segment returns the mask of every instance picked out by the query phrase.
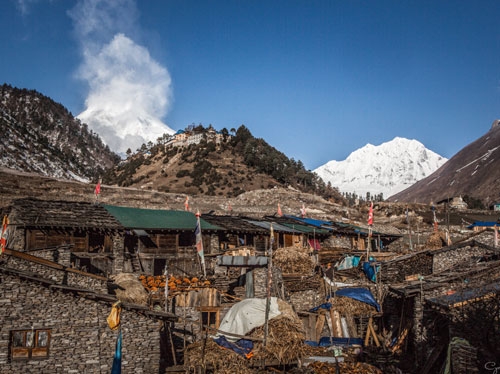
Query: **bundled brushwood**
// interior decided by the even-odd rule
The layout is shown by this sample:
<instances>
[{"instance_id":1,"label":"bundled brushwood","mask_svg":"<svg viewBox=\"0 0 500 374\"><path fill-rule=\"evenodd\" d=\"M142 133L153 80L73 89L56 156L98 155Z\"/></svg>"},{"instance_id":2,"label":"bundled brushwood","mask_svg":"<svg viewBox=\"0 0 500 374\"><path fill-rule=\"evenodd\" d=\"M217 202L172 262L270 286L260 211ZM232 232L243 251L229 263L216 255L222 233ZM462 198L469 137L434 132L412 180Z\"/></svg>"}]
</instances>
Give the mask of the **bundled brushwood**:
<instances>
[{"instance_id":1,"label":"bundled brushwood","mask_svg":"<svg viewBox=\"0 0 500 374\"><path fill-rule=\"evenodd\" d=\"M281 300L277 300L281 315L270 320L268 324L268 334L265 347L263 342L265 327L260 325L246 335L254 341L253 356L248 359L220 346L211 339L202 340L192 344L185 349L185 366L192 368L206 367L215 368L214 372L221 373L250 373L250 367L260 365L262 360L277 361L281 364L292 363L301 360L309 354L309 348L305 343L305 332L301 321L289 304Z\"/></svg>"},{"instance_id":2,"label":"bundled brushwood","mask_svg":"<svg viewBox=\"0 0 500 374\"><path fill-rule=\"evenodd\" d=\"M351 374L384 374L381 370L374 366L366 363L357 362L353 363L347 362L334 363L320 362L314 362L308 365L308 367L313 369L315 374L324 374L335 373L337 365L340 370L340 373Z\"/></svg>"},{"instance_id":3,"label":"bundled brushwood","mask_svg":"<svg viewBox=\"0 0 500 374\"><path fill-rule=\"evenodd\" d=\"M268 330L268 334L265 347L261 342L254 346L255 358L268 360L272 361L276 360L281 364L289 364L303 359L307 354L307 347L304 343L305 339L305 334L301 320L294 320L282 316L269 320ZM264 338L264 325L253 330L250 336Z\"/></svg>"},{"instance_id":4,"label":"bundled brushwood","mask_svg":"<svg viewBox=\"0 0 500 374\"><path fill-rule=\"evenodd\" d=\"M429 237L427 241L426 240L425 248L428 249L439 249L447 245L446 242L446 238L444 233L435 231L432 235L429 236Z\"/></svg>"},{"instance_id":5,"label":"bundled brushwood","mask_svg":"<svg viewBox=\"0 0 500 374\"><path fill-rule=\"evenodd\" d=\"M275 251L273 255L273 265L281 269L282 273L294 273L309 274L313 272L314 266L310 253L309 249L292 247L287 247L283 248L280 248Z\"/></svg>"},{"instance_id":6,"label":"bundled brushwood","mask_svg":"<svg viewBox=\"0 0 500 374\"><path fill-rule=\"evenodd\" d=\"M323 285L322 281L322 277L318 274L308 275L310 276L290 275L283 275L283 282L286 287L287 291L292 292L304 291L314 289L312 290L316 290L320 289Z\"/></svg>"},{"instance_id":7,"label":"bundled brushwood","mask_svg":"<svg viewBox=\"0 0 500 374\"><path fill-rule=\"evenodd\" d=\"M208 338L196 342L188 346L184 352L184 366L191 372L197 372L196 370L200 368L205 369L209 369L215 373L227 374L240 373L245 374L252 373L252 370L248 368L249 363L247 359L231 350L227 349L221 347L210 338Z\"/></svg>"},{"instance_id":8,"label":"bundled brushwood","mask_svg":"<svg viewBox=\"0 0 500 374\"><path fill-rule=\"evenodd\" d=\"M148 301L148 294L141 283L138 279L136 275L129 273L121 273L110 277L115 282L115 293L118 299L122 301L127 302L144 305L146 305Z\"/></svg>"},{"instance_id":9,"label":"bundled brushwood","mask_svg":"<svg viewBox=\"0 0 500 374\"><path fill-rule=\"evenodd\" d=\"M337 311L342 315L361 316L366 316L377 312L375 307L363 302L354 299L349 297L341 296L334 296L327 301L331 303L333 309Z\"/></svg>"}]
</instances>

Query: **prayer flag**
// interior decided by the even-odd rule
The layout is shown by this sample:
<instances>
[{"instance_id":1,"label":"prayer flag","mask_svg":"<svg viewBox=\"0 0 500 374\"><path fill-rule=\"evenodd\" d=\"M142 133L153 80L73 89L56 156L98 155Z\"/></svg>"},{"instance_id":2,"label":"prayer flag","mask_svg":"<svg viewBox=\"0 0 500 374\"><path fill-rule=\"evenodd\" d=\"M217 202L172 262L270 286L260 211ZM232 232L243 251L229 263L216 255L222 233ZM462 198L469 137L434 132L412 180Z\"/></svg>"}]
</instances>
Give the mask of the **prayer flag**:
<instances>
[{"instance_id":1,"label":"prayer flag","mask_svg":"<svg viewBox=\"0 0 500 374\"><path fill-rule=\"evenodd\" d=\"M302 218L304 218L306 215L306 209L304 204L302 204L301 213Z\"/></svg>"},{"instance_id":2,"label":"prayer flag","mask_svg":"<svg viewBox=\"0 0 500 374\"><path fill-rule=\"evenodd\" d=\"M113 362L111 373L112 374L121 374L122 351L122 332L120 327L117 340Z\"/></svg>"},{"instance_id":3,"label":"prayer flag","mask_svg":"<svg viewBox=\"0 0 500 374\"><path fill-rule=\"evenodd\" d=\"M5 215L2 221L2 226L0 238L0 249L1 249L0 253L3 254L5 250L7 242L7 229L9 222L8 216L6 215Z\"/></svg>"},{"instance_id":4,"label":"prayer flag","mask_svg":"<svg viewBox=\"0 0 500 374\"><path fill-rule=\"evenodd\" d=\"M205 273L205 267L204 252L201 228L200 217L201 215L198 210L196 214L197 221L195 231L195 233L196 249L200 258L201 263L203 267L204 275Z\"/></svg>"},{"instance_id":5,"label":"prayer flag","mask_svg":"<svg viewBox=\"0 0 500 374\"><path fill-rule=\"evenodd\" d=\"M187 195L184 203L185 211L189 211L189 198Z\"/></svg>"},{"instance_id":6,"label":"prayer flag","mask_svg":"<svg viewBox=\"0 0 500 374\"><path fill-rule=\"evenodd\" d=\"M272 223L270 225L270 245L272 249L274 242L274 231Z\"/></svg>"},{"instance_id":7,"label":"prayer flag","mask_svg":"<svg viewBox=\"0 0 500 374\"><path fill-rule=\"evenodd\" d=\"M101 179L99 179L96 186L95 187L95 191L94 191L96 196L100 194L101 186Z\"/></svg>"},{"instance_id":8,"label":"prayer flag","mask_svg":"<svg viewBox=\"0 0 500 374\"><path fill-rule=\"evenodd\" d=\"M282 211L279 203L278 202L278 207L277 212L278 216L282 217L280 216L282 216Z\"/></svg>"},{"instance_id":9,"label":"prayer flag","mask_svg":"<svg viewBox=\"0 0 500 374\"><path fill-rule=\"evenodd\" d=\"M373 201L372 201L369 209L368 220L368 225L373 225Z\"/></svg>"}]
</instances>

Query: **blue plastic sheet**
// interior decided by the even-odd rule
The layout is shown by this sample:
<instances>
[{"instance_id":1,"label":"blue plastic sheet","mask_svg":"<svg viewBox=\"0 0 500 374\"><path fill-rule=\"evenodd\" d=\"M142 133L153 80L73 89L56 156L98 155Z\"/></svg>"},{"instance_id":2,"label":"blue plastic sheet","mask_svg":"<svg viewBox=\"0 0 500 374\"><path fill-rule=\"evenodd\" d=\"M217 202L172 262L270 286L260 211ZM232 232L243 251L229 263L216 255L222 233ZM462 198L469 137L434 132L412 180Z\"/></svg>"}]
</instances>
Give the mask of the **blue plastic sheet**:
<instances>
[{"instance_id":1,"label":"blue plastic sheet","mask_svg":"<svg viewBox=\"0 0 500 374\"><path fill-rule=\"evenodd\" d=\"M340 296L349 297L356 300L366 303L375 307L378 312L380 312L380 306L375 299L372 293L368 289L362 288L341 288L335 292L335 296ZM328 302L327 302L311 309L310 308L310 312L315 312L320 308L329 310L332 305Z\"/></svg>"},{"instance_id":2,"label":"blue plastic sheet","mask_svg":"<svg viewBox=\"0 0 500 374\"><path fill-rule=\"evenodd\" d=\"M380 266L375 266L373 265L374 261L369 261L371 262L363 262L363 270L368 279L369 279L373 282L376 282L376 274L379 270Z\"/></svg>"},{"instance_id":3,"label":"blue plastic sheet","mask_svg":"<svg viewBox=\"0 0 500 374\"><path fill-rule=\"evenodd\" d=\"M252 356L251 352L253 349L253 342L249 340L245 339L240 339L235 342L231 342L226 339L225 336L222 335L217 338L213 339L217 344L224 348L232 350L246 358L250 358Z\"/></svg>"}]
</instances>

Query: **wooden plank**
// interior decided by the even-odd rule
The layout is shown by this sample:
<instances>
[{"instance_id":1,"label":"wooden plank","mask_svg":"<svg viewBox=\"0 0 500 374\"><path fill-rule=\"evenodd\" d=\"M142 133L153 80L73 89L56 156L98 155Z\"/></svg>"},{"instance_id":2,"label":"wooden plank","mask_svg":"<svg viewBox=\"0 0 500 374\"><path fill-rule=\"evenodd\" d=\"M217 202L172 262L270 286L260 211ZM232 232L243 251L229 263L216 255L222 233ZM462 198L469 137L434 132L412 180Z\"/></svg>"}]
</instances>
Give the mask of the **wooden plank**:
<instances>
[{"instance_id":1,"label":"wooden plank","mask_svg":"<svg viewBox=\"0 0 500 374\"><path fill-rule=\"evenodd\" d=\"M315 327L315 334L317 339L315 340L319 340L319 338L324 327L325 322L325 318L326 318L324 314L319 314L317 317Z\"/></svg>"}]
</instances>

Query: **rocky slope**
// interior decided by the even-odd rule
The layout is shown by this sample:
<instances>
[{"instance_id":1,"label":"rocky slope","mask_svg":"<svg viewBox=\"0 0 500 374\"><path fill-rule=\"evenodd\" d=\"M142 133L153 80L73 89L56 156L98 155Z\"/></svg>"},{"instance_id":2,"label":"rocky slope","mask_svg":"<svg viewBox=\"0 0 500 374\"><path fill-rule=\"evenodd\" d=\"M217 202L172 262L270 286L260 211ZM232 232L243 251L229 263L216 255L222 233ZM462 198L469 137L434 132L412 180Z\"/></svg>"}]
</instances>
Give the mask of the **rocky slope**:
<instances>
[{"instance_id":1,"label":"rocky slope","mask_svg":"<svg viewBox=\"0 0 500 374\"><path fill-rule=\"evenodd\" d=\"M500 202L500 169L498 165L500 161L500 120L495 120L492 125L490 130L484 135L461 150L439 169L430 175L403 191L391 197L388 201L402 201L428 203L458 196L465 196L482 201L486 207L495 202Z\"/></svg>"}]
</instances>

